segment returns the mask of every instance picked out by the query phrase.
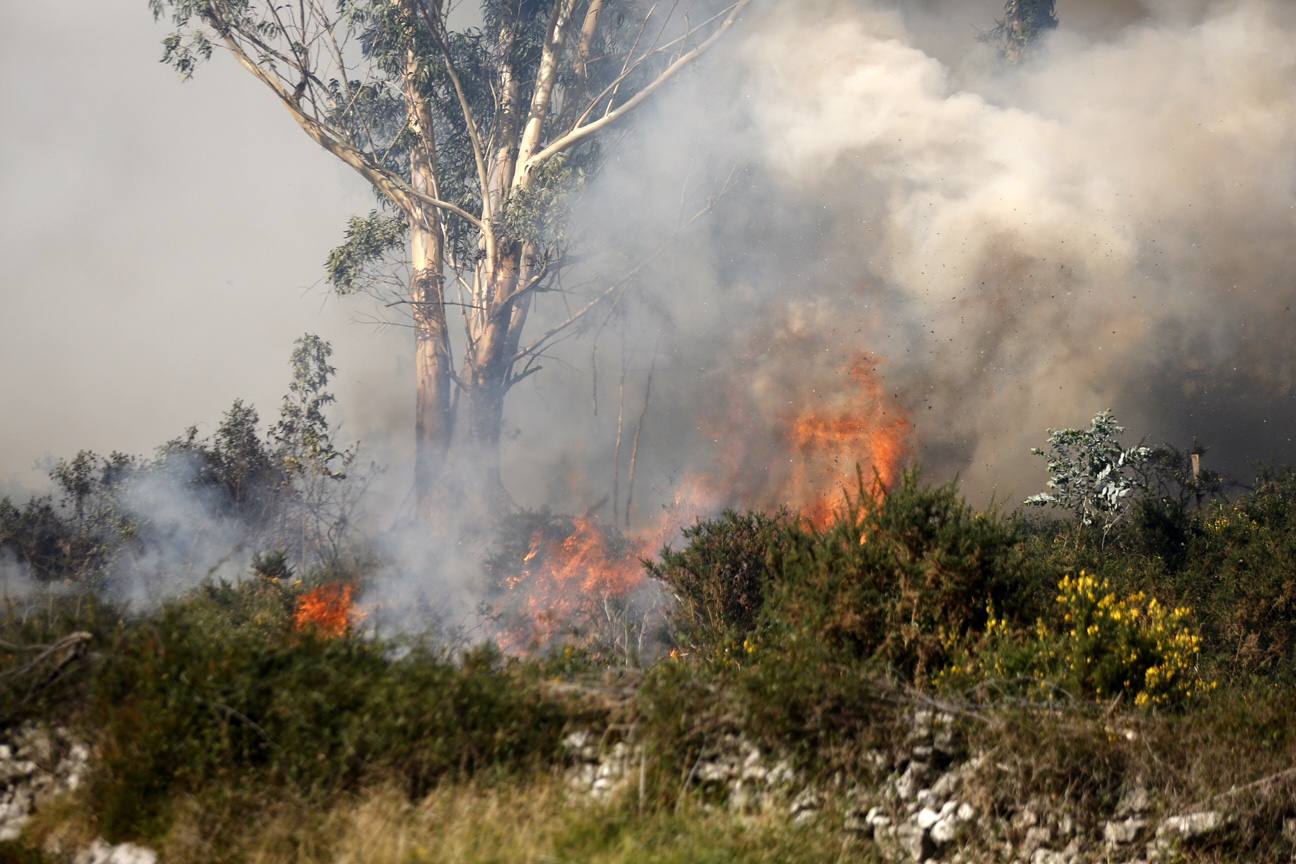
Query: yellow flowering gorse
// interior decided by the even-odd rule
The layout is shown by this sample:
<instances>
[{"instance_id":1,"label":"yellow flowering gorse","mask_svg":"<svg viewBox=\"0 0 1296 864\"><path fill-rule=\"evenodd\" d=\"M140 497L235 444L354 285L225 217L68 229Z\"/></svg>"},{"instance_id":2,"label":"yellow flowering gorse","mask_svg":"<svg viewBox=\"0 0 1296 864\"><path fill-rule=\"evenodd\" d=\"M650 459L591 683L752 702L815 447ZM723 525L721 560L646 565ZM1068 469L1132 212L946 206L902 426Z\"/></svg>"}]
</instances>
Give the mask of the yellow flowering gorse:
<instances>
[{"instance_id":1,"label":"yellow flowering gorse","mask_svg":"<svg viewBox=\"0 0 1296 864\"><path fill-rule=\"evenodd\" d=\"M1059 628L1038 620L1031 633L1015 630L989 606L980 646L941 672L936 682L953 682L984 677L1033 680L1042 696L1062 690L1103 699L1122 696L1143 708L1181 703L1215 687L1214 683L1204 680L1196 669L1202 641L1192 622L1192 611L1186 607L1170 608L1141 592L1119 597L1106 581L1083 571L1058 582Z\"/></svg>"},{"instance_id":2,"label":"yellow flowering gorse","mask_svg":"<svg viewBox=\"0 0 1296 864\"><path fill-rule=\"evenodd\" d=\"M1192 610L1186 607L1171 608L1140 591L1122 598L1110 590L1109 583L1082 570L1077 577L1066 576L1059 584L1056 602L1061 606L1066 627L1057 655L1069 665L1065 675L1100 698L1119 694L1132 695L1136 705L1151 706L1183 701L1215 687L1213 683L1203 680L1196 669L1202 640L1192 623Z\"/></svg>"}]
</instances>

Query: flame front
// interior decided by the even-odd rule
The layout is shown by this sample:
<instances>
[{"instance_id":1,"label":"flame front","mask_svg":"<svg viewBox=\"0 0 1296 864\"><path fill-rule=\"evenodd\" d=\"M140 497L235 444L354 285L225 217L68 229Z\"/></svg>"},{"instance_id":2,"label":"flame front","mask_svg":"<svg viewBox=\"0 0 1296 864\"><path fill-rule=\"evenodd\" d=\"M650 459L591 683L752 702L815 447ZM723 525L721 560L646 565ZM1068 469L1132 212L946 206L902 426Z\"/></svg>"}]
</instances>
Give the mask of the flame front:
<instances>
[{"instance_id":1,"label":"flame front","mask_svg":"<svg viewBox=\"0 0 1296 864\"><path fill-rule=\"evenodd\" d=\"M896 400L884 390L874 357L860 354L845 371L851 386L834 392L824 403L782 418L773 440L781 452L770 455L732 431L749 428L738 411L725 422L711 424L718 452L710 471L689 475L679 484L673 505L664 509L654 525L625 535L606 529L588 515L572 519L566 532L549 536L542 529L533 533L517 573L505 578L507 608L499 609L505 625L500 646L514 653L551 645L568 629L596 615L604 598L627 596L646 581L641 561L655 554L681 527L726 509L792 508L814 527L826 527L838 515L848 493L855 492L861 471L868 491L879 498L895 481L908 454L912 426Z\"/></svg>"},{"instance_id":2,"label":"flame front","mask_svg":"<svg viewBox=\"0 0 1296 864\"><path fill-rule=\"evenodd\" d=\"M294 630L298 632L312 631L329 638L338 638L346 635L364 616L353 604L354 587L348 583L336 583L321 586L299 596L296 600L294 615Z\"/></svg>"},{"instance_id":3,"label":"flame front","mask_svg":"<svg viewBox=\"0 0 1296 864\"><path fill-rule=\"evenodd\" d=\"M858 391L843 409L836 411L808 411L796 417L789 430L789 444L797 453L785 499L816 527L822 528L832 523L848 493L855 491L859 478L856 472L862 472L866 490L879 497L893 484L907 455L912 426L894 399L885 394L873 357L861 354L851 365L848 376Z\"/></svg>"}]
</instances>

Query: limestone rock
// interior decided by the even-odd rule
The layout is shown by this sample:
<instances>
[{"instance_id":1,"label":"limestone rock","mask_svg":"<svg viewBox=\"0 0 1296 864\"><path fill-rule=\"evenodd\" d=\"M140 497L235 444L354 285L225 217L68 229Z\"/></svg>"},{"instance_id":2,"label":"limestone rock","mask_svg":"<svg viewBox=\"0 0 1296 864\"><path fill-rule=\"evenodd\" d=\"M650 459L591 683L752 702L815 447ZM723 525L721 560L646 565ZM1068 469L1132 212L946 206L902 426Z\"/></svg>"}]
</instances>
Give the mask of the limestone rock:
<instances>
[{"instance_id":1,"label":"limestone rock","mask_svg":"<svg viewBox=\"0 0 1296 864\"><path fill-rule=\"evenodd\" d=\"M1107 845L1112 847L1131 844L1139 840L1147 828L1147 821L1136 817L1123 820L1115 820L1107 822L1103 828L1103 835Z\"/></svg>"},{"instance_id":2,"label":"limestone rock","mask_svg":"<svg viewBox=\"0 0 1296 864\"><path fill-rule=\"evenodd\" d=\"M1216 832L1226 824L1225 816L1217 811L1205 811L1169 817L1162 822L1156 832L1158 839L1178 839L1189 841Z\"/></svg>"},{"instance_id":3,"label":"limestone rock","mask_svg":"<svg viewBox=\"0 0 1296 864\"><path fill-rule=\"evenodd\" d=\"M155 851L128 843L111 845L101 839L97 839L89 846L79 852L74 859L74 864L157 864L158 857Z\"/></svg>"}]
</instances>

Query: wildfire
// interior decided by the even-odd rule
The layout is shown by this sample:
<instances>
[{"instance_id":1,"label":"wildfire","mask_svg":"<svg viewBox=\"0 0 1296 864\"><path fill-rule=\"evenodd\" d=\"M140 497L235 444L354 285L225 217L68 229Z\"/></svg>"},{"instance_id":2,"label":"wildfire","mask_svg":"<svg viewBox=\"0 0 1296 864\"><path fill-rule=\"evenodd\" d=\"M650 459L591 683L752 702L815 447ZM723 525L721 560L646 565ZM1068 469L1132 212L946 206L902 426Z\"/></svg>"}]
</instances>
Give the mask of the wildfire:
<instances>
[{"instance_id":1,"label":"wildfire","mask_svg":"<svg viewBox=\"0 0 1296 864\"><path fill-rule=\"evenodd\" d=\"M607 596L619 597L630 593L642 580L639 550L632 540L616 539L591 517L583 516L572 519L569 534L555 536L539 529L533 533L519 573L505 579L505 585L521 603L510 611L521 614L522 619L502 641L506 650L519 651L552 643L561 633L564 626L593 614L595 604Z\"/></svg>"},{"instance_id":2,"label":"wildfire","mask_svg":"<svg viewBox=\"0 0 1296 864\"><path fill-rule=\"evenodd\" d=\"M347 583L335 583L321 586L299 596L296 601L294 615L294 630L298 632L313 631L329 638L338 638L347 634L353 626L363 618L363 614L353 604L354 587Z\"/></svg>"},{"instance_id":3,"label":"wildfire","mask_svg":"<svg viewBox=\"0 0 1296 864\"><path fill-rule=\"evenodd\" d=\"M884 391L873 357L861 355L850 365L849 376L858 391L843 409L827 412L812 410L797 416L789 428L788 441L797 453L786 498L799 507L804 518L817 527L826 527L836 516L846 491L854 491L859 479L856 470L862 471L867 489L879 497L893 484L907 455L912 426L896 404Z\"/></svg>"},{"instance_id":4,"label":"wildfire","mask_svg":"<svg viewBox=\"0 0 1296 864\"><path fill-rule=\"evenodd\" d=\"M770 442L752 443L731 430L753 428L741 419L751 413L731 410L731 421L713 424L711 437L719 446L711 471L690 475L678 485L674 505L665 509L655 524L624 536L611 532L588 516L573 519L565 532L534 531L517 573L504 580L510 596L507 601L510 628L500 642L506 650L520 651L553 643L564 627L596 615L602 598L627 596L645 581L641 559L652 556L681 526L725 509L791 507L812 525L822 528L833 522L848 492L855 492L860 471L873 494L879 497L898 478L913 428L896 401L885 391L873 357L860 354L846 370L851 385L808 409L785 415ZM764 449L770 446L783 450L772 458Z\"/></svg>"}]
</instances>

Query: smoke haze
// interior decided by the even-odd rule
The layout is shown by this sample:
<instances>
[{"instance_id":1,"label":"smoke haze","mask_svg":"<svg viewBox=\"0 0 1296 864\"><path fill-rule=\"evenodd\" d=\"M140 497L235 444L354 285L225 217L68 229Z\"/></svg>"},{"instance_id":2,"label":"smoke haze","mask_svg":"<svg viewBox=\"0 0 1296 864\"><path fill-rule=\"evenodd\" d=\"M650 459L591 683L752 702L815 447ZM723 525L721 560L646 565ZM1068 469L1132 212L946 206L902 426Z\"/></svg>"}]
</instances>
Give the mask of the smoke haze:
<instances>
[{"instance_id":1,"label":"smoke haze","mask_svg":"<svg viewBox=\"0 0 1296 864\"><path fill-rule=\"evenodd\" d=\"M1110 406L1137 437L1212 447L1207 463L1245 480L1250 461L1293 461L1296 195L1296 7L1279 0L1058 2L1062 26L1022 68L1004 70L977 37L1002 10L997 0L882 3L814 1L760 6L707 65L639 117L602 175L577 200L575 234L603 254L567 279L572 290L598 291L629 264L652 259L639 278L510 397L505 438L506 481L519 504L648 520L674 500L688 476L706 472L727 486L704 505L771 505L792 471L783 425L808 408L844 410L863 397L877 417L909 416L912 456L940 480L958 475L973 498L1014 501L1043 485L1043 466L1027 454L1049 427L1080 425ZM347 216L372 207L368 189L302 137L267 95L231 64L214 62L184 87L156 62L159 33L145 13L25 5L5 11L2 100L15 132L3 146L5 314L0 331L5 393L0 432L0 483L33 486L33 463L86 448L144 451L195 421L213 422L236 395L270 412L285 387L290 340L309 329L334 342L343 423L388 470L388 500L407 492L413 394L406 332L355 323L373 310L312 288ZM847 375L857 357L870 357L884 388L865 398ZM534 333L566 313L560 296L541 297ZM430 581L472 595L461 566L451 578L411 562ZM701 222L678 227L723 186L727 190ZM634 434L642 433L632 502L627 477ZM388 588L410 598L432 591L392 576ZM396 558L424 560L422 547Z\"/></svg>"},{"instance_id":2,"label":"smoke haze","mask_svg":"<svg viewBox=\"0 0 1296 864\"><path fill-rule=\"evenodd\" d=\"M965 4L927 3L914 9L841 2L779 4L753 19L728 55L642 123L645 133L594 192L589 206L604 237L658 237L679 211L678 190L703 165L743 167L743 178L699 237L677 244L644 287L630 329L665 334L639 336L637 380L644 382L654 344L660 354L651 412L659 487L737 447L748 472L772 471L787 452L749 446L790 407L851 393L844 373L856 351L876 357L887 388L913 418L916 458L938 477L960 475L973 497L1015 500L1041 485L1042 466L1027 454L1048 427L1084 425L1101 408L1114 408L1136 437L1212 447L1207 463L1246 480L1253 461L1291 461L1295 348L1288 337L1296 288L1290 244L1296 236L1296 54L1296 7L1254 0L1212 4L1124 3L1058 4L1063 26L1030 63L1008 71L968 35L956 57L951 34L994 21L994 3L971 16ZM716 441L715 405L736 399L747 405ZM1084 26L1068 30L1072 10Z\"/></svg>"}]
</instances>

